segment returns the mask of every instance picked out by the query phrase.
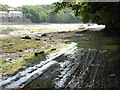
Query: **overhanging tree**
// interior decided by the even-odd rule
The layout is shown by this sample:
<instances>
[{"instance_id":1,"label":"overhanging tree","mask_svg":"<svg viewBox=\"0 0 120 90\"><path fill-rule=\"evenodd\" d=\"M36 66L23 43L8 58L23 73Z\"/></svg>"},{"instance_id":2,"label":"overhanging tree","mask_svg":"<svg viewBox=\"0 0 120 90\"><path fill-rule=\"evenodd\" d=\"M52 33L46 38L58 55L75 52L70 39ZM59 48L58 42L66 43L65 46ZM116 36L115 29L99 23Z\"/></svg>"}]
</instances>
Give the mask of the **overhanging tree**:
<instances>
[{"instance_id":1,"label":"overhanging tree","mask_svg":"<svg viewBox=\"0 0 120 90\"><path fill-rule=\"evenodd\" d=\"M120 31L119 28L120 30L120 18L119 20L120 14L120 2L76 2L78 3L74 2L61 2L63 3L56 2L55 4L54 2L55 8L53 12L58 12L60 10L64 8L69 8L73 10L76 16L80 16L78 15L82 16L83 22L91 22L95 23L102 24L106 25L106 30L115 29Z\"/></svg>"}]
</instances>

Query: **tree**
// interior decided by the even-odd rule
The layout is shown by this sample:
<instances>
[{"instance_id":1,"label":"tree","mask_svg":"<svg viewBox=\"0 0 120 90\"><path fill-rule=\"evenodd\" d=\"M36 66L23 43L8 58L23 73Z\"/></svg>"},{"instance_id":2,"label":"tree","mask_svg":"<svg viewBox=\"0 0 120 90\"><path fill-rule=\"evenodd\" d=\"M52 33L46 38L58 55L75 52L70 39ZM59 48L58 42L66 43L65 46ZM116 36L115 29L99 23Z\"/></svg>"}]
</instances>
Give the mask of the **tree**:
<instances>
[{"instance_id":1,"label":"tree","mask_svg":"<svg viewBox=\"0 0 120 90\"><path fill-rule=\"evenodd\" d=\"M119 30L120 32L119 28L120 30L120 23L119 19L120 13L120 2L77 2L79 3L73 2L61 2L63 3L56 2L58 3L54 3L55 7L54 11L52 12L57 12L62 9L65 8L69 8L73 10L76 16L80 16L78 15L82 16L83 23L84 22L92 22L100 24L102 24L106 25L106 30L113 29Z\"/></svg>"},{"instance_id":2,"label":"tree","mask_svg":"<svg viewBox=\"0 0 120 90\"><path fill-rule=\"evenodd\" d=\"M0 4L0 11L7 11L9 7L10 9L11 7L7 5Z\"/></svg>"},{"instance_id":3,"label":"tree","mask_svg":"<svg viewBox=\"0 0 120 90\"><path fill-rule=\"evenodd\" d=\"M68 22L72 23L77 22L81 22L81 18L79 16L79 18L74 16L73 12L68 9L69 8L61 10L58 14L53 14L51 13L52 11L55 7L52 5L26 5L21 7L21 11L25 14L26 17L32 20L32 22L38 22L36 23L42 22L57 23L68 23ZM19 8L20 10L20 7Z\"/></svg>"}]
</instances>

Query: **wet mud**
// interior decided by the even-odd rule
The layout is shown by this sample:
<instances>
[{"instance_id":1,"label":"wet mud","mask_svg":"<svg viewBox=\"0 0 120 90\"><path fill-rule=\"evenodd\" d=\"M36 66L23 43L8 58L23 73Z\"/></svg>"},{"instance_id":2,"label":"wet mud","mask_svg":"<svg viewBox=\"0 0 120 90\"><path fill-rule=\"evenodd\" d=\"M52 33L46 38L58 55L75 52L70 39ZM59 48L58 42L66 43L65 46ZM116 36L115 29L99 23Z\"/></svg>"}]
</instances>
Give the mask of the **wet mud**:
<instances>
[{"instance_id":1,"label":"wet mud","mask_svg":"<svg viewBox=\"0 0 120 90\"><path fill-rule=\"evenodd\" d=\"M74 32L70 32L68 33L61 33L61 37L58 37L64 39L69 39L70 41L66 43L73 42L79 43L76 45L78 46L77 49L70 53L66 55L63 55L55 59L55 61L59 62L59 66L56 68L57 67L53 67L51 72L48 71L44 73L44 76L41 76L26 86L25 88L32 88L32 84L34 87L35 88L50 88L65 89L69 89L74 88L72 89L85 88L119 88L120 84L120 58L119 37L108 36L101 32L78 32L80 33ZM50 87L44 85L47 85L46 82L50 84L49 85ZM115 48L112 48L113 45L115 45ZM60 66L60 64L61 62L63 66ZM50 74L45 74L45 73L49 73ZM62 36L63 34L63 38ZM42 77L42 81L41 79ZM36 84L37 82L37 86Z\"/></svg>"}]
</instances>

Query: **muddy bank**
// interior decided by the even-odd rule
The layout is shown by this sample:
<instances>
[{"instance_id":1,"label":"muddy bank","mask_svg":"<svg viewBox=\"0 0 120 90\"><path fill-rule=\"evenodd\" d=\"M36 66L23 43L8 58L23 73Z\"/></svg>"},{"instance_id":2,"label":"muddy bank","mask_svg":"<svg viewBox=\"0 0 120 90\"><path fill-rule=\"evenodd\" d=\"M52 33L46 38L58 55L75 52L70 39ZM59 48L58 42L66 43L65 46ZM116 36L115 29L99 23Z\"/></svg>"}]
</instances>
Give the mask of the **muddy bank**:
<instances>
[{"instance_id":1,"label":"muddy bank","mask_svg":"<svg viewBox=\"0 0 120 90\"><path fill-rule=\"evenodd\" d=\"M104 34L105 33L99 32L91 32L87 30L83 31L71 31L67 32L63 31L64 32L58 32L43 34L43 36L31 36L22 38L24 40L34 40L40 42L44 42L45 44L43 48L53 46L54 48L49 49L51 50L55 50L60 47L65 46L61 44L69 44L72 42L77 43L77 47L72 48L67 52L60 56L53 59L53 60L58 63L55 63L51 66L43 73L37 78L27 83L21 84L23 85L19 87L27 89L28 88L59 88L57 89L63 88L61 89L68 88L102 88L100 87L106 88L119 87L120 85L120 70L119 64L120 62L119 60L120 56L119 48L120 49L119 45L120 38ZM61 46L56 47L56 49L54 46L59 43ZM24 50L19 52L20 53L24 52ZM31 48L30 50L28 49L29 52L31 52ZM38 49L42 49L42 47L40 48ZM35 51L34 47L33 51Z\"/></svg>"},{"instance_id":2,"label":"muddy bank","mask_svg":"<svg viewBox=\"0 0 120 90\"><path fill-rule=\"evenodd\" d=\"M44 85L47 85L51 87L48 87L49 88L54 88L63 89L67 88L71 89L72 88L76 89L81 88L119 88L120 84L120 68L119 63L120 65L120 59L119 61L120 56L119 37L114 37L109 35L109 36L101 32L64 32L60 34L55 34L53 35L60 39L66 40L66 43L72 42L76 42L78 47L73 51L72 52L55 59L55 61L57 61L60 63L62 63L62 66L54 67L54 70L56 67L57 71L54 72L45 72L50 74L44 74L44 76L41 76L29 84L25 87L27 90L28 86L30 88L47 88L47 86ZM58 73L56 75L56 72L60 72ZM53 69L53 68L51 69L52 71ZM34 87L31 86L33 85ZM47 76L47 80L46 78Z\"/></svg>"}]
</instances>

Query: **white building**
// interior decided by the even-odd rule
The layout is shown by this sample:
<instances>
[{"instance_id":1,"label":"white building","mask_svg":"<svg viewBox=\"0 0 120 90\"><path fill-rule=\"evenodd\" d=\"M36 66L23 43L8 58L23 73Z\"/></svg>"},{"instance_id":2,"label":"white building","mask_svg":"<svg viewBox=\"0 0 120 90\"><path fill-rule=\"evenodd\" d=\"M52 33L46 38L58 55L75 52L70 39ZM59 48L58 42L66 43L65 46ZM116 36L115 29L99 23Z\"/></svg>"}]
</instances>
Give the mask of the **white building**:
<instances>
[{"instance_id":1,"label":"white building","mask_svg":"<svg viewBox=\"0 0 120 90\"><path fill-rule=\"evenodd\" d=\"M11 8L6 9L9 11L7 12L11 11L15 11L15 9Z\"/></svg>"},{"instance_id":2,"label":"white building","mask_svg":"<svg viewBox=\"0 0 120 90\"><path fill-rule=\"evenodd\" d=\"M18 17L23 17L23 13L20 11L9 11L8 16L9 17L15 17L20 18Z\"/></svg>"}]
</instances>

